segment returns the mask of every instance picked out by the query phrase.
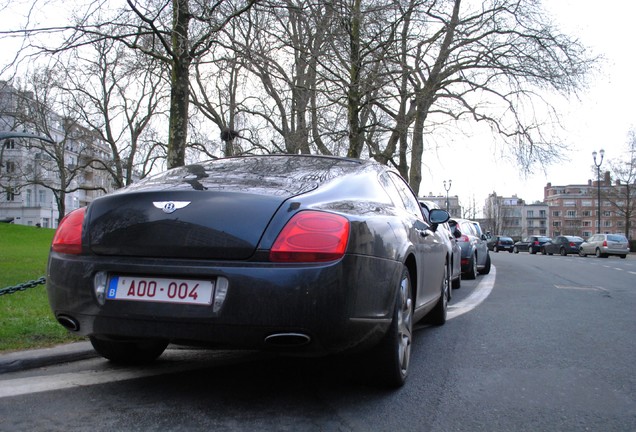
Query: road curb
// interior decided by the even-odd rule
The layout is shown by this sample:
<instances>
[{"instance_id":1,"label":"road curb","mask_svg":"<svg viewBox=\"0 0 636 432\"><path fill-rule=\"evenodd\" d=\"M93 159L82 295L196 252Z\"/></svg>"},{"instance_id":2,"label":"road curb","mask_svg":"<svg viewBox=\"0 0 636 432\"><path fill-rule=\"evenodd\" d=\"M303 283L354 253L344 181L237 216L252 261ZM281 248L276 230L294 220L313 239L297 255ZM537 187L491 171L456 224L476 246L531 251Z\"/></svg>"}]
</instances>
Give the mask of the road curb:
<instances>
[{"instance_id":1,"label":"road curb","mask_svg":"<svg viewBox=\"0 0 636 432\"><path fill-rule=\"evenodd\" d=\"M77 342L49 348L21 351L4 354L0 354L0 374L4 373L36 368L62 363L97 357L97 353L94 351L90 342Z\"/></svg>"}]
</instances>

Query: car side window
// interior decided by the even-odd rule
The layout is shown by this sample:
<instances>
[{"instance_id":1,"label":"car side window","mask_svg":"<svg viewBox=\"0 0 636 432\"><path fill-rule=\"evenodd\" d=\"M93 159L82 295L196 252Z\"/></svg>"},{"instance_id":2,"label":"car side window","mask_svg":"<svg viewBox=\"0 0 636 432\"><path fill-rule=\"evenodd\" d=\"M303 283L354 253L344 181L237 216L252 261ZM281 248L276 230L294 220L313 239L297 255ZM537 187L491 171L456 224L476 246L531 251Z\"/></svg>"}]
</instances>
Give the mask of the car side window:
<instances>
[{"instance_id":1,"label":"car side window","mask_svg":"<svg viewBox=\"0 0 636 432\"><path fill-rule=\"evenodd\" d=\"M403 179L398 175L392 172L389 173L391 180L394 184L405 207L407 211L418 217L424 219L423 213L421 208L419 202L411 190Z\"/></svg>"},{"instance_id":2,"label":"car side window","mask_svg":"<svg viewBox=\"0 0 636 432\"><path fill-rule=\"evenodd\" d=\"M473 228L471 224L467 223L462 223L461 226L460 231L465 234L475 236L475 233Z\"/></svg>"}]
</instances>

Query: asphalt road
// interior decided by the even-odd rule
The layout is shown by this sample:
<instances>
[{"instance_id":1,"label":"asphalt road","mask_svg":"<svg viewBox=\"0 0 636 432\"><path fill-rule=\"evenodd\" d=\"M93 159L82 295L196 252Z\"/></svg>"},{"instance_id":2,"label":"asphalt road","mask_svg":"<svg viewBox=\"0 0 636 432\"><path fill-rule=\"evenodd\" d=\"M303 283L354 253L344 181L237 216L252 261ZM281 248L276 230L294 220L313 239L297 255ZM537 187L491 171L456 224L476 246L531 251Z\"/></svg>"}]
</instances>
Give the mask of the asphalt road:
<instances>
[{"instance_id":1,"label":"asphalt road","mask_svg":"<svg viewBox=\"0 0 636 432\"><path fill-rule=\"evenodd\" d=\"M409 382L397 391L386 391L352 379L344 363L336 359L288 359L260 353L171 349L149 368L118 368L97 357L61 364L0 374L0 431L110 431L115 430L262 431L636 431L636 374L632 373L636 355L636 257L608 259L493 253L494 272L475 281L462 281L462 288L455 292L446 326L438 327L419 326L415 336Z\"/></svg>"}]
</instances>

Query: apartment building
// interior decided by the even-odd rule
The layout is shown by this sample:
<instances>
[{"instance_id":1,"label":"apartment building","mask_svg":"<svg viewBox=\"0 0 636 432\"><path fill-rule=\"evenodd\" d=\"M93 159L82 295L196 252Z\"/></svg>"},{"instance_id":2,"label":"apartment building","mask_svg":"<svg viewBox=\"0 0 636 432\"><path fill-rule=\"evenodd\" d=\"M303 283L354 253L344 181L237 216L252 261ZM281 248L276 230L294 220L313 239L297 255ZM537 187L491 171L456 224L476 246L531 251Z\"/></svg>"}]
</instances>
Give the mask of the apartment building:
<instances>
[{"instance_id":1,"label":"apartment building","mask_svg":"<svg viewBox=\"0 0 636 432\"><path fill-rule=\"evenodd\" d=\"M533 235L547 235L548 229L548 204L540 202L528 204L522 199L516 196L508 197L500 196L493 192L487 199L484 208L484 218L480 220L483 229L491 234L509 236L517 240Z\"/></svg>"},{"instance_id":2,"label":"apartment building","mask_svg":"<svg viewBox=\"0 0 636 432\"><path fill-rule=\"evenodd\" d=\"M64 118L52 112L46 112L46 119L49 135L56 142L50 143L32 138L8 138L0 141L0 221L23 225L56 228L59 221L59 206L62 195L66 213L89 204L94 199L112 189L112 183L107 173L88 162L93 161L107 161L111 160L109 148L89 131L75 124L70 128ZM37 130L35 120L29 121L28 114L34 111L30 94L19 91L6 82L0 81L0 131L8 132L12 131L33 132ZM65 187L62 187L60 164L64 165ZM64 161L54 159L61 154Z\"/></svg>"},{"instance_id":3,"label":"apartment building","mask_svg":"<svg viewBox=\"0 0 636 432\"><path fill-rule=\"evenodd\" d=\"M625 211L628 205L635 206L627 198L627 187L618 181L612 184L610 172L606 172L600 182L588 180L587 184L577 184L558 186L547 183L544 189L544 198L549 208L550 225L548 235L553 237L560 235L575 235L586 238L597 232L606 233L620 233L625 234L627 221ZM633 239L636 234L636 215L632 214L628 238ZM599 211L599 189L600 191L600 214ZM632 189L636 189L635 184Z\"/></svg>"}]
</instances>

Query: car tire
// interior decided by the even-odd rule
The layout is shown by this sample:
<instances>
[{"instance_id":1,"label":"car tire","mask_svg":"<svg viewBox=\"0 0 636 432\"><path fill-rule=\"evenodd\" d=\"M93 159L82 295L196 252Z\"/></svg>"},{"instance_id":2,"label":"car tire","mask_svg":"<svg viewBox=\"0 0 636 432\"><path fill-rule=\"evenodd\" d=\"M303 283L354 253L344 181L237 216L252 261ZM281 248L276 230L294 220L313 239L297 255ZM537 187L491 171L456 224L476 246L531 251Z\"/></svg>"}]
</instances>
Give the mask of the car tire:
<instances>
[{"instance_id":1,"label":"car tire","mask_svg":"<svg viewBox=\"0 0 636 432\"><path fill-rule=\"evenodd\" d=\"M466 274L466 279L472 280L476 279L478 273L477 266L477 258L475 254L474 253L470 261L470 266L469 270Z\"/></svg>"},{"instance_id":2,"label":"car tire","mask_svg":"<svg viewBox=\"0 0 636 432\"><path fill-rule=\"evenodd\" d=\"M452 289L457 289L461 288L461 275L456 278L452 280Z\"/></svg>"},{"instance_id":3,"label":"car tire","mask_svg":"<svg viewBox=\"0 0 636 432\"><path fill-rule=\"evenodd\" d=\"M513 252L516 254L520 253L519 252L518 248L516 246L513 248Z\"/></svg>"},{"instance_id":4,"label":"car tire","mask_svg":"<svg viewBox=\"0 0 636 432\"><path fill-rule=\"evenodd\" d=\"M93 336L89 338L94 350L103 357L115 363L133 365L150 363L156 359L164 352L167 347L169 342L164 340L148 340L138 341L116 340L104 339Z\"/></svg>"},{"instance_id":5,"label":"car tire","mask_svg":"<svg viewBox=\"0 0 636 432\"><path fill-rule=\"evenodd\" d=\"M491 269L491 259L489 255L487 255L486 262L484 267L480 272L479 270L479 274L486 275L484 274L489 274Z\"/></svg>"},{"instance_id":6,"label":"car tire","mask_svg":"<svg viewBox=\"0 0 636 432\"><path fill-rule=\"evenodd\" d=\"M595 256L598 258L607 258L608 256L608 255L601 252L599 248L597 248L595 252Z\"/></svg>"},{"instance_id":7,"label":"car tire","mask_svg":"<svg viewBox=\"0 0 636 432\"><path fill-rule=\"evenodd\" d=\"M440 326L445 324L447 319L447 312L450 288L448 274L448 268L449 267L445 266L445 271L441 287L441 295L435 307L431 311L428 315L426 321L431 324L436 326Z\"/></svg>"},{"instance_id":8,"label":"car tire","mask_svg":"<svg viewBox=\"0 0 636 432\"><path fill-rule=\"evenodd\" d=\"M497 253L499 252L499 250L497 246L494 246L493 249L494 252Z\"/></svg>"},{"instance_id":9,"label":"car tire","mask_svg":"<svg viewBox=\"0 0 636 432\"><path fill-rule=\"evenodd\" d=\"M563 248L561 248L560 251L560 255L562 256L566 256L567 254L566 250Z\"/></svg>"},{"instance_id":10,"label":"car tire","mask_svg":"<svg viewBox=\"0 0 636 432\"><path fill-rule=\"evenodd\" d=\"M578 253L580 257L587 257L587 254L581 249L579 249L579 253Z\"/></svg>"},{"instance_id":11,"label":"car tire","mask_svg":"<svg viewBox=\"0 0 636 432\"><path fill-rule=\"evenodd\" d=\"M532 254L536 254L536 251L531 245L528 250L529 253Z\"/></svg>"},{"instance_id":12,"label":"car tire","mask_svg":"<svg viewBox=\"0 0 636 432\"><path fill-rule=\"evenodd\" d=\"M547 253L545 249L546 248L541 248L540 251L542 255L546 255Z\"/></svg>"},{"instance_id":13,"label":"car tire","mask_svg":"<svg viewBox=\"0 0 636 432\"><path fill-rule=\"evenodd\" d=\"M364 356L369 360L369 376L374 378L381 386L396 388L401 386L405 383L409 370L410 356L413 333L413 307L411 282L408 270L405 265L398 286L392 321L386 334L377 346L372 349L368 356Z\"/></svg>"},{"instance_id":14,"label":"car tire","mask_svg":"<svg viewBox=\"0 0 636 432\"><path fill-rule=\"evenodd\" d=\"M621 259L625 259L627 255L625 254L621 254L623 255L619 255Z\"/></svg>"}]
</instances>

